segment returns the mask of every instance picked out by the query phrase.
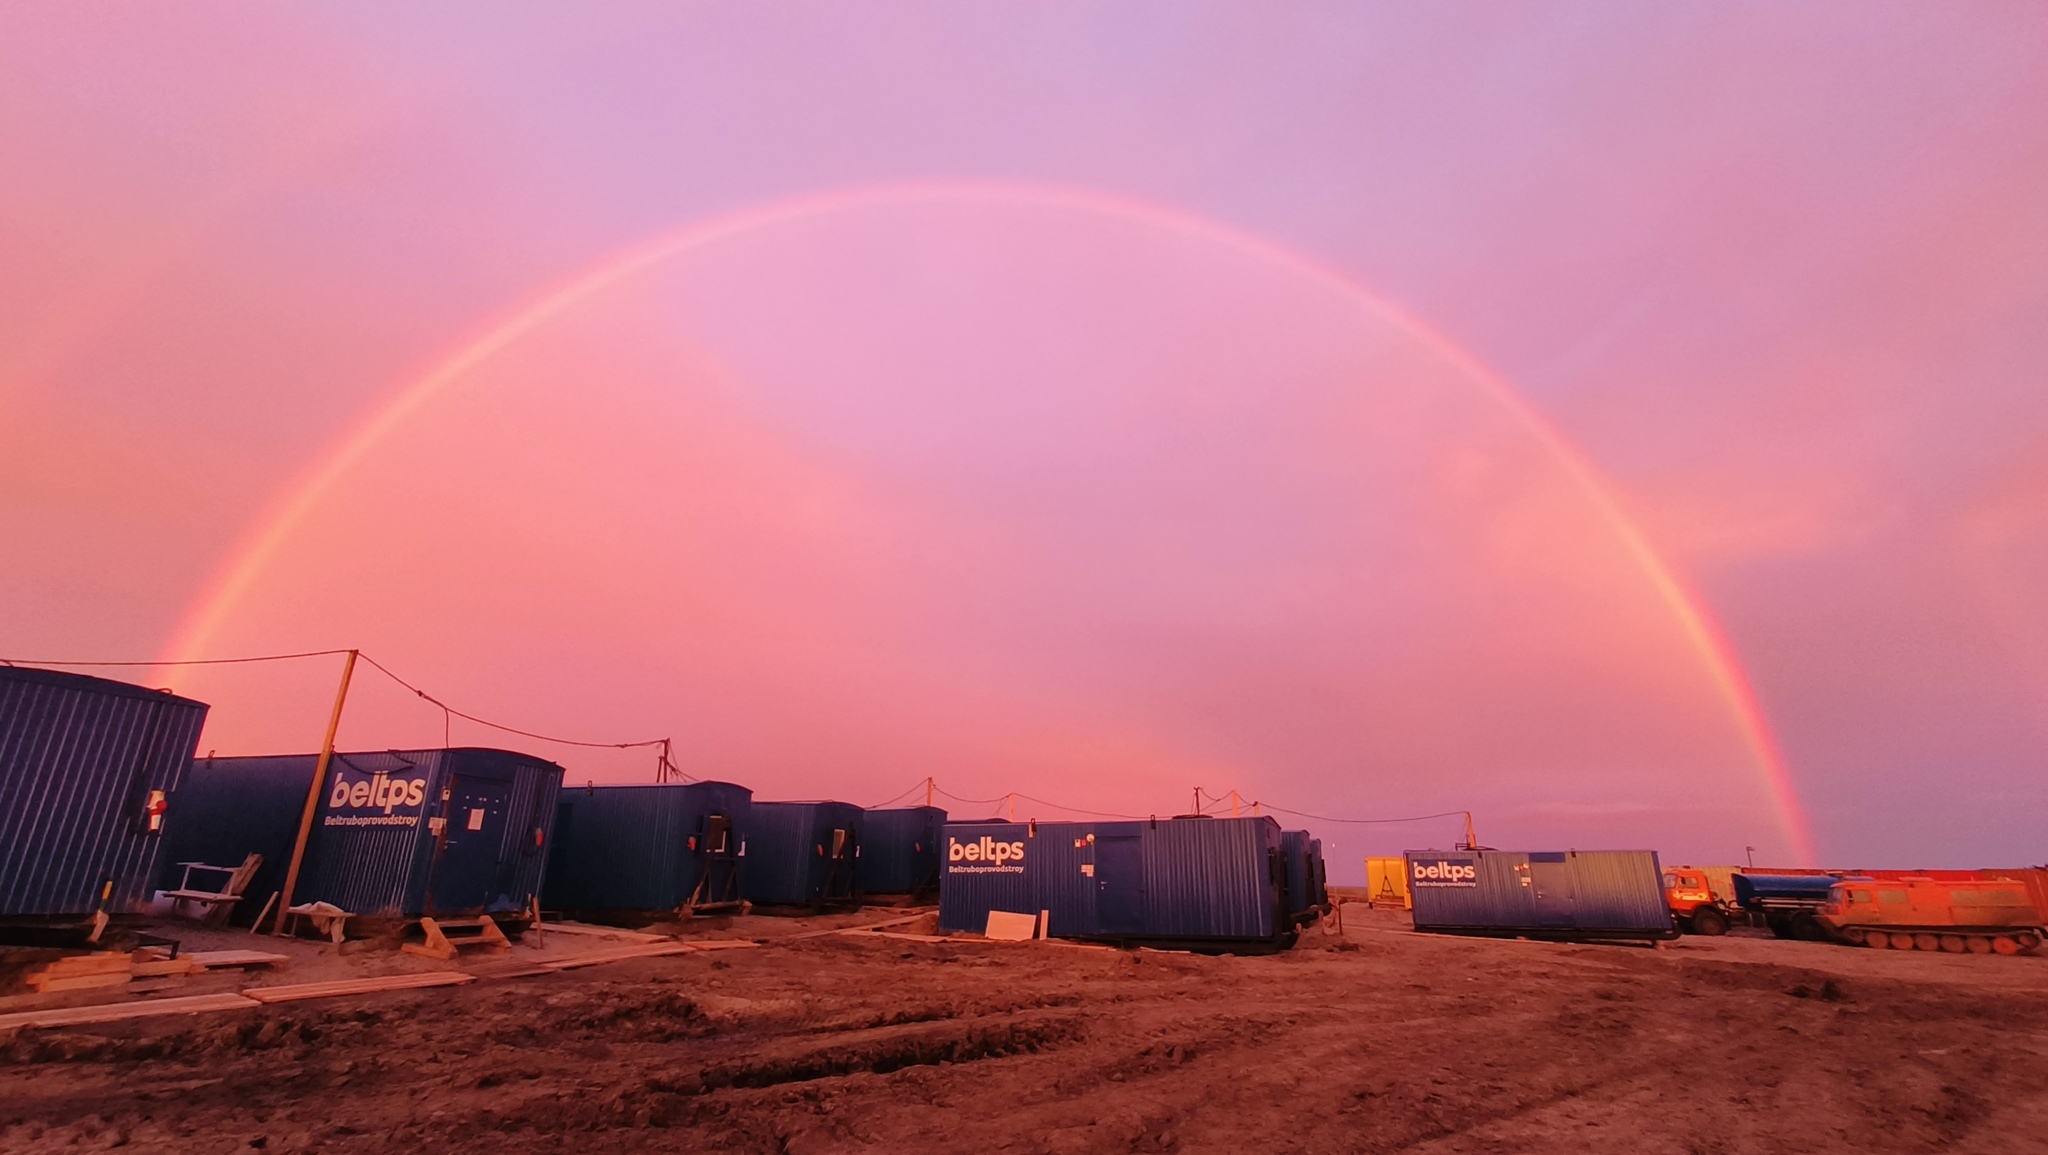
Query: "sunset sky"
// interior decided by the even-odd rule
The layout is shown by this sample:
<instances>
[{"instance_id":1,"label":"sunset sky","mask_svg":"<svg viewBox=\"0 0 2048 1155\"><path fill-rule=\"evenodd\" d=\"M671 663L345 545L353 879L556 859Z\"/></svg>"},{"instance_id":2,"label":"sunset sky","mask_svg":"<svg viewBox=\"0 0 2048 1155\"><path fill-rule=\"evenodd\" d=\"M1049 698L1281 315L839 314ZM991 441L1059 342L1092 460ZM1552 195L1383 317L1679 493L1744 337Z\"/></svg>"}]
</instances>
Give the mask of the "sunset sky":
<instances>
[{"instance_id":1,"label":"sunset sky","mask_svg":"<svg viewBox=\"0 0 2048 1155\"><path fill-rule=\"evenodd\" d=\"M956 796L1141 815L1186 811L1195 785L1330 819L1470 811L1492 846L1658 849L1670 860L1966 867L2048 860L2048 11L2037 5L613 5L14 5L0 13L0 658L170 660L356 647L459 709L539 732L610 742L672 736L681 768L778 796L881 803L929 775ZM340 660L119 672L213 703L202 753L301 751L318 745ZM466 724L365 669L352 689L343 746L504 744L556 758L574 781L647 781L651 754L552 747ZM1356 826L1281 816L1324 837L1334 881L1361 879L1360 855L1450 843L1461 820Z\"/></svg>"}]
</instances>

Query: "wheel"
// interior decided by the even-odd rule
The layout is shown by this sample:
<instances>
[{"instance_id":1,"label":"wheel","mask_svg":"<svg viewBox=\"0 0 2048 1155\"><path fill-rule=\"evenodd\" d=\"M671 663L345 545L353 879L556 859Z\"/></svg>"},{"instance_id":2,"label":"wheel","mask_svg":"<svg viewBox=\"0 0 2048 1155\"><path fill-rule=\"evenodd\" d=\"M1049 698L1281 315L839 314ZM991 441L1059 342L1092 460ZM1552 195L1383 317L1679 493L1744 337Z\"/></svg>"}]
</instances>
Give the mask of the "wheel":
<instances>
[{"instance_id":1,"label":"wheel","mask_svg":"<svg viewBox=\"0 0 2048 1155\"><path fill-rule=\"evenodd\" d=\"M1993 946L1992 941L1989 937L1981 935L1973 935L1966 938L1966 947L1970 954L1989 954L1993 952Z\"/></svg>"},{"instance_id":2,"label":"wheel","mask_svg":"<svg viewBox=\"0 0 2048 1155\"><path fill-rule=\"evenodd\" d=\"M1992 939L1992 947L1995 953L2002 955L2015 955L2021 952L2019 944L2013 937L2001 935Z\"/></svg>"},{"instance_id":3,"label":"wheel","mask_svg":"<svg viewBox=\"0 0 2048 1155\"><path fill-rule=\"evenodd\" d=\"M1792 939L1796 937L1795 929L1789 922L1781 920L1770 920L1767 925L1773 936L1782 939Z\"/></svg>"},{"instance_id":4,"label":"wheel","mask_svg":"<svg viewBox=\"0 0 2048 1155\"><path fill-rule=\"evenodd\" d=\"M1803 912L1794 918L1792 925L1793 934L1799 941L1818 942L1827 941L1827 935L1823 927L1812 915Z\"/></svg>"},{"instance_id":5,"label":"wheel","mask_svg":"<svg viewBox=\"0 0 2048 1155\"><path fill-rule=\"evenodd\" d=\"M1940 943L1940 936L1929 933L1916 933L1913 937L1914 944L1917 949L1924 951L1937 951L1941 948Z\"/></svg>"},{"instance_id":6,"label":"wheel","mask_svg":"<svg viewBox=\"0 0 2048 1155\"><path fill-rule=\"evenodd\" d=\"M1878 949L1886 949L1889 944L1889 937L1886 933L1879 931L1871 931L1863 934L1862 939L1864 945Z\"/></svg>"},{"instance_id":7,"label":"wheel","mask_svg":"<svg viewBox=\"0 0 2048 1155\"><path fill-rule=\"evenodd\" d=\"M2022 932L2014 937L2017 944L2022 951L2031 951L2040 945L2041 940L2038 934L2031 932Z\"/></svg>"},{"instance_id":8,"label":"wheel","mask_svg":"<svg viewBox=\"0 0 2048 1155\"><path fill-rule=\"evenodd\" d=\"M1690 928L1692 933L1703 936L1718 936L1726 934L1729 928L1728 920L1721 912L1712 908L1699 908L1692 914L1690 921Z\"/></svg>"},{"instance_id":9,"label":"wheel","mask_svg":"<svg viewBox=\"0 0 2048 1155\"><path fill-rule=\"evenodd\" d=\"M1914 935L1898 933L1892 933L1889 937L1889 945L1892 949L1908 951L1915 949Z\"/></svg>"},{"instance_id":10,"label":"wheel","mask_svg":"<svg viewBox=\"0 0 2048 1155\"><path fill-rule=\"evenodd\" d=\"M1958 935L1940 935L1939 939L1940 949L1947 953L1965 953L1967 948L1963 937Z\"/></svg>"}]
</instances>

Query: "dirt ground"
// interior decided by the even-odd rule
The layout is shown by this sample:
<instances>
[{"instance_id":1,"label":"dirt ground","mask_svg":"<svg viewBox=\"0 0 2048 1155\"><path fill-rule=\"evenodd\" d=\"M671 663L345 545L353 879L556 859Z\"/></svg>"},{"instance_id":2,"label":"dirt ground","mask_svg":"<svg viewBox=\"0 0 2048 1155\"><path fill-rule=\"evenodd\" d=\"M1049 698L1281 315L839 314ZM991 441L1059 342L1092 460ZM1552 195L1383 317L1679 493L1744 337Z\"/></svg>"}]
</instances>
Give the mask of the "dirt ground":
<instances>
[{"instance_id":1,"label":"dirt ground","mask_svg":"<svg viewBox=\"0 0 2048 1155\"><path fill-rule=\"evenodd\" d=\"M0 1150L111 1147L177 1152L452 1150L464 1151L1021 1152L1761 1152L2048 1151L2048 959L1893 953L1759 938L1686 939L1665 949L1443 938L1409 933L1403 915L1348 907L1343 934L1312 931L1284 956L1220 957L1037 944L936 944L870 935L792 938L830 923L751 917L688 932L775 940L759 948L644 959L542 976L195 1016L15 1033L0 1039ZM283 976L206 979L221 984L305 981L352 968L418 969L296 943L309 957ZM546 952L616 945L553 933Z\"/></svg>"}]
</instances>

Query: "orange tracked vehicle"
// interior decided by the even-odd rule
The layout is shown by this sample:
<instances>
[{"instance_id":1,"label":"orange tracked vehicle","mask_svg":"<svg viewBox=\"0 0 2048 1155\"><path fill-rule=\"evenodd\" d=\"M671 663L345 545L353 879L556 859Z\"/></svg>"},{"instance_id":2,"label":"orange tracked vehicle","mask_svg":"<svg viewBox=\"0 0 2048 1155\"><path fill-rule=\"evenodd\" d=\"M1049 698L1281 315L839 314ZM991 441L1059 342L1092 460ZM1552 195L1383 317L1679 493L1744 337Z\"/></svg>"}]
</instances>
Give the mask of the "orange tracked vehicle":
<instances>
[{"instance_id":1,"label":"orange tracked vehicle","mask_svg":"<svg viewBox=\"0 0 2048 1155\"><path fill-rule=\"evenodd\" d=\"M1890 877L1849 877L1832 886L1827 902L1813 917L1831 938L1854 945L1894 949L2009 955L2034 951L2048 936L2048 912L2043 911L2025 878L1944 879L1925 876L1897 875Z\"/></svg>"}]
</instances>

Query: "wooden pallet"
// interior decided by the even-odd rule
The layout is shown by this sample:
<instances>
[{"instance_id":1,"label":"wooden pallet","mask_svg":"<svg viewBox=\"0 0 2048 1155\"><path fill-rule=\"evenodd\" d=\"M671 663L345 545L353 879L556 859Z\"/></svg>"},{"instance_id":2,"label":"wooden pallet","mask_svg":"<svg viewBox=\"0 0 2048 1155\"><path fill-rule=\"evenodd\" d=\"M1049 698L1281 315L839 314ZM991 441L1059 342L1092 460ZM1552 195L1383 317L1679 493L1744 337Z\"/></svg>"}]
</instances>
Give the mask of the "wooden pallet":
<instances>
[{"instance_id":1,"label":"wooden pallet","mask_svg":"<svg viewBox=\"0 0 2048 1155\"><path fill-rule=\"evenodd\" d=\"M453 960L461 949L480 946L495 949L510 949L511 942L488 915L473 919L439 920L429 917L420 917L419 925L425 937L424 943L404 943L402 951L444 961Z\"/></svg>"}]
</instances>

